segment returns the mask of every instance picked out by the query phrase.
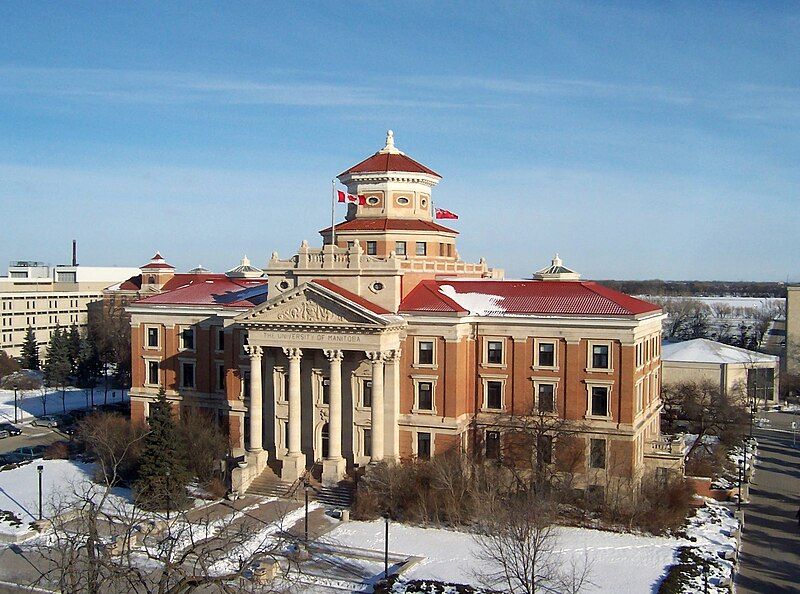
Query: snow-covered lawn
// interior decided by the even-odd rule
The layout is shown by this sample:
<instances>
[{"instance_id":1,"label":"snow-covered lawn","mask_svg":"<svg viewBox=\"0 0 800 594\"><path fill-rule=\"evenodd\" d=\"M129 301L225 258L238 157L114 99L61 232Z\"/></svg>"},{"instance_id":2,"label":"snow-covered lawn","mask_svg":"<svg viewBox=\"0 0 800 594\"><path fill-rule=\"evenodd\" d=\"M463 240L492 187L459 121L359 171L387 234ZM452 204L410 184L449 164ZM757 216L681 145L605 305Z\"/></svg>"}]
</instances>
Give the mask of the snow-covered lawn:
<instances>
[{"instance_id":1,"label":"snow-covered lawn","mask_svg":"<svg viewBox=\"0 0 800 594\"><path fill-rule=\"evenodd\" d=\"M84 390L72 387L66 389L63 405L60 390L49 389L44 397L42 390L18 391L18 418L22 421L30 420L37 416L42 416L46 405L46 414L58 415L66 411L86 408L91 403L91 399ZM14 390L0 389L0 421L7 422L14 422ZM114 390L108 389L108 404L122 402L123 392L118 389ZM100 388L94 388L94 405L104 404L104 390ZM124 399L127 399L127 391L125 391Z\"/></svg>"}]
</instances>

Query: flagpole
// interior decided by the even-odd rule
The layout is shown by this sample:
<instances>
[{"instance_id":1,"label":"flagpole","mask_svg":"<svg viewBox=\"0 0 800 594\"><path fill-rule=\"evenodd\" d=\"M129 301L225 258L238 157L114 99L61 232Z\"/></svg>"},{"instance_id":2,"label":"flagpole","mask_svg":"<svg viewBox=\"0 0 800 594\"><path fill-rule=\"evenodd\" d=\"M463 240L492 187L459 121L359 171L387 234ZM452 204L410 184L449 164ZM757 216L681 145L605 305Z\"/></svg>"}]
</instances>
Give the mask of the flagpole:
<instances>
[{"instance_id":1,"label":"flagpole","mask_svg":"<svg viewBox=\"0 0 800 594\"><path fill-rule=\"evenodd\" d=\"M335 186L335 179L332 179L332 184L331 207L331 219L332 223L331 227L332 231L332 237L331 241L332 245L336 246L336 242L335 233L336 233L335 226L335 201L336 197Z\"/></svg>"}]
</instances>

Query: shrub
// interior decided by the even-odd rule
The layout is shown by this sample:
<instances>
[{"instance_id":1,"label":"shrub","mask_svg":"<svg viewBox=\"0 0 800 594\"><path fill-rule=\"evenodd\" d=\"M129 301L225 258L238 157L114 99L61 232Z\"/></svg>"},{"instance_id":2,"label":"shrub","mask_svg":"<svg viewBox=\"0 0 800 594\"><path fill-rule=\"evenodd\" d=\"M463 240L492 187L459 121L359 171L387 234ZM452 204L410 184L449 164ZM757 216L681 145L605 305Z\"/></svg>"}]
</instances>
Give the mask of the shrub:
<instances>
[{"instance_id":1,"label":"shrub","mask_svg":"<svg viewBox=\"0 0 800 594\"><path fill-rule=\"evenodd\" d=\"M59 441L50 445L45 451L44 458L47 459L69 459L70 455L70 448L68 443L64 441Z\"/></svg>"},{"instance_id":2,"label":"shrub","mask_svg":"<svg viewBox=\"0 0 800 594\"><path fill-rule=\"evenodd\" d=\"M228 440L226 434L214 421L211 415L187 407L182 409L180 419L177 424L175 438L178 445L178 454L183 466L191 476L196 477L201 486L210 491L211 482L215 480L221 481L224 477L220 461L224 459L228 451Z\"/></svg>"}]
</instances>

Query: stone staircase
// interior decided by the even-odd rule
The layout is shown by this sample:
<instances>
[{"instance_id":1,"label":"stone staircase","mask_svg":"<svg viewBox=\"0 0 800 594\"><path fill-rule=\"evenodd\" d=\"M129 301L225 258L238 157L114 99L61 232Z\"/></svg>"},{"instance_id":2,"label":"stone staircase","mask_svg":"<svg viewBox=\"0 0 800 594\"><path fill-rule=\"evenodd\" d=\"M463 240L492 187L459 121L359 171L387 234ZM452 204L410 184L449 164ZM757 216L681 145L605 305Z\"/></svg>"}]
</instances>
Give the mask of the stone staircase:
<instances>
[{"instance_id":1,"label":"stone staircase","mask_svg":"<svg viewBox=\"0 0 800 594\"><path fill-rule=\"evenodd\" d=\"M341 509L351 507L354 495L354 485L352 481L346 480L332 486L324 486L312 476L312 472L307 472L303 477L292 483L284 481L268 467L251 483L246 494L295 500L300 501L304 499L304 492L303 481L307 480L310 488L309 493L309 500L318 502L329 508Z\"/></svg>"}]
</instances>

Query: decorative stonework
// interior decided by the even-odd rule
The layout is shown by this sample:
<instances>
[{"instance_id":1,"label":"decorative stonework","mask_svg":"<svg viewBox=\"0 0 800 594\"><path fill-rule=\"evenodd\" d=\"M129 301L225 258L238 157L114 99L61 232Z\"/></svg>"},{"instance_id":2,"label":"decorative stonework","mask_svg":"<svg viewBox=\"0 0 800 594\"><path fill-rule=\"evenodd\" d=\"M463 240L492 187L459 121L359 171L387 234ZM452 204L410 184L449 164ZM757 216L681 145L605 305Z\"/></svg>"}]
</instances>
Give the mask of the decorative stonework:
<instances>
[{"instance_id":1,"label":"decorative stonework","mask_svg":"<svg viewBox=\"0 0 800 594\"><path fill-rule=\"evenodd\" d=\"M276 320L281 321L313 322L318 323L328 323L332 322L345 323L349 321L347 319L313 301L305 300L296 304L281 312L276 316Z\"/></svg>"},{"instance_id":2,"label":"decorative stonework","mask_svg":"<svg viewBox=\"0 0 800 594\"><path fill-rule=\"evenodd\" d=\"M290 361L295 360L300 360L302 356L302 348L283 348L284 353Z\"/></svg>"},{"instance_id":3,"label":"decorative stonework","mask_svg":"<svg viewBox=\"0 0 800 594\"><path fill-rule=\"evenodd\" d=\"M341 362L343 359L343 351L334 349L324 349L323 352L324 354L328 359L330 362L337 361Z\"/></svg>"},{"instance_id":4,"label":"decorative stonework","mask_svg":"<svg viewBox=\"0 0 800 594\"><path fill-rule=\"evenodd\" d=\"M260 359L262 356L262 347L257 345L244 345L244 349L246 353L250 356L250 358L256 359Z\"/></svg>"}]
</instances>

